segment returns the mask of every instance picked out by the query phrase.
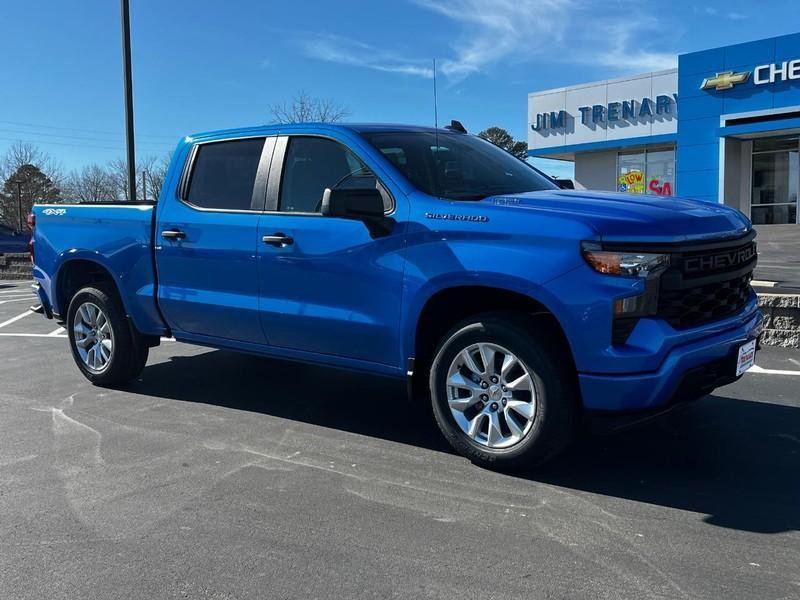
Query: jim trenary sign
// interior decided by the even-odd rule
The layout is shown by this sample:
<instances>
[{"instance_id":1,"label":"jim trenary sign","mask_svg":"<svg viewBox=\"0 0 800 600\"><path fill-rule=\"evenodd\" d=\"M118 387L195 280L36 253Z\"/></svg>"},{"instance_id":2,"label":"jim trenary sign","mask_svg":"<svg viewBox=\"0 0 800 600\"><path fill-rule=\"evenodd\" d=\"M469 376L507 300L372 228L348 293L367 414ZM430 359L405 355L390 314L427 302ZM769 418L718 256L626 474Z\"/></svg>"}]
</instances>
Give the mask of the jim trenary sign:
<instances>
[{"instance_id":1,"label":"jim trenary sign","mask_svg":"<svg viewBox=\"0 0 800 600\"><path fill-rule=\"evenodd\" d=\"M581 106L577 108L582 125L592 127L599 124L614 123L625 121L632 124L659 116L671 116L676 112L677 98L677 92L670 95L662 94L653 98L645 97L638 99L619 100L606 103ZM550 129L565 129L568 125L570 120L578 115L571 115L565 110L537 113L531 127L532 131L540 132Z\"/></svg>"}]
</instances>

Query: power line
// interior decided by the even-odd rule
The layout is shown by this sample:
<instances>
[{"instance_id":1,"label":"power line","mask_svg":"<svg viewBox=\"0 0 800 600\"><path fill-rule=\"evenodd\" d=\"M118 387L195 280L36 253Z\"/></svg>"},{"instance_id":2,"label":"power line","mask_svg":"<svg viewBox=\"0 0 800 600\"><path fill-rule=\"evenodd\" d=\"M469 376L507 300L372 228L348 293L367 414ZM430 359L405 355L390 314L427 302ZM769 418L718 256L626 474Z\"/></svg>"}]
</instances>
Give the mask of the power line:
<instances>
[{"instance_id":1,"label":"power line","mask_svg":"<svg viewBox=\"0 0 800 600\"><path fill-rule=\"evenodd\" d=\"M123 134L118 132L65 127L49 125L19 122L4 120L0 120L1 123L25 127L32 127L68 131L72 131L85 133L106 135L123 136ZM174 136L162 134L137 133L138 136L142 137L146 137L170 139L176 139L182 136L178 135Z\"/></svg>"},{"instance_id":2,"label":"power line","mask_svg":"<svg viewBox=\"0 0 800 600\"><path fill-rule=\"evenodd\" d=\"M17 137L0 137L0 140L16 142L16 141L20 141L38 145L52 145L69 147L101 149L117 151L123 150L124 148L120 146L115 147L86 144L76 144L39 140L22 139ZM146 149L147 152L171 152L172 148L162 147L158 149L154 148Z\"/></svg>"},{"instance_id":3,"label":"power line","mask_svg":"<svg viewBox=\"0 0 800 600\"><path fill-rule=\"evenodd\" d=\"M0 128L0 132L7 133L13 133L27 135L46 135L49 137L62 138L71 140L95 142L110 143L124 143L120 140L85 137L61 134L55 134L43 132L28 131L11 129ZM159 145L163 142L157 142L144 142L145 144L152 145Z\"/></svg>"}]
</instances>

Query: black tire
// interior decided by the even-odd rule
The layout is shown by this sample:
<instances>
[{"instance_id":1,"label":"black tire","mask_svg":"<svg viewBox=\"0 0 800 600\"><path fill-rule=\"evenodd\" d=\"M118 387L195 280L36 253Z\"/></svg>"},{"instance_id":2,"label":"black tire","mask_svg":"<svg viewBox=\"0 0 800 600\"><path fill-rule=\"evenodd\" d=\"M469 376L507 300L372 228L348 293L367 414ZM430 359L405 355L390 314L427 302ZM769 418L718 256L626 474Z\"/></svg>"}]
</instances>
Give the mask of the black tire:
<instances>
[{"instance_id":1,"label":"black tire","mask_svg":"<svg viewBox=\"0 0 800 600\"><path fill-rule=\"evenodd\" d=\"M111 286L99 283L81 289L73 296L68 308L66 325L73 357L81 373L92 383L99 386L112 386L122 384L138 376L145 366L149 353L149 349L143 336L135 330L127 317L116 292ZM89 301L99 308L107 319L113 338L113 347L110 358L102 370L96 370L89 367L81 356L76 343L75 326L76 315L80 306Z\"/></svg>"},{"instance_id":2,"label":"black tire","mask_svg":"<svg viewBox=\"0 0 800 600\"><path fill-rule=\"evenodd\" d=\"M432 407L437 424L447 440L457 452L480 466L502 470L520 470L542 465L565 449L574 438L577 428L579 412L579 395L571 357L555 335L554 326L545 319L535 319L524 314L496 312L476 315L459 323L445 335L435 352L430 372L430 384ZM448 403L447 384L448 369L458 354L467 347L481 342L498 345L510 351L523 362L531 377L535 391L535 413L531 427L520 441L506 448L492 448L473 439L458 426Z\"/></svg>"}]
</instances>

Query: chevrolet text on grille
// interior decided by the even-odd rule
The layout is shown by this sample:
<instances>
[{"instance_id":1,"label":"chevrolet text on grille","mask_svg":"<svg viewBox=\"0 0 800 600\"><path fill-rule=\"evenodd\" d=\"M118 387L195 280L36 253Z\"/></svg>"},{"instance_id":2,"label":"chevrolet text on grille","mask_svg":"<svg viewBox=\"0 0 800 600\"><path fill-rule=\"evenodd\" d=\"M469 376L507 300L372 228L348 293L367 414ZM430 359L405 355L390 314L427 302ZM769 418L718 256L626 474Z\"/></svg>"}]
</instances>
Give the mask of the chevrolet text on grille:
<instances>
[{"instance_id":1,"label":"chevrolet text on grille","mask_svg":"<svg viewBox=\"0 0 800 600\"><path fill-rule=\"evenodd\" d=\"M756 248L753 243L745 247L710 255L692 257L684 259L684 272L691 273L699 271L724 269L734 267L749 261L756 255Z\"/></svg>"}]
</instances>

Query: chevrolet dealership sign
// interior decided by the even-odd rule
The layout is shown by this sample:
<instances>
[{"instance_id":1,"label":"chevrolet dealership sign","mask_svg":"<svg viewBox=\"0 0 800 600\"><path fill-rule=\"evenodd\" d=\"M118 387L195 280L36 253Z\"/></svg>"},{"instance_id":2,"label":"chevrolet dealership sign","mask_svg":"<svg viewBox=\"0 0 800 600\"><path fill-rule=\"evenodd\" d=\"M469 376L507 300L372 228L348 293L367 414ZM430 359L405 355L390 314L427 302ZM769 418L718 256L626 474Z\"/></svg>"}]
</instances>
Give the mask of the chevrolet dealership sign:
<instances>
[{"instance_id":1,"label":"chevrolet dealership sign","mask_svg":"<svg viewBox=\"0 0 800 600\"><path fill-rule=\"evenodd\" d=\"M778 81L800 80L800 58L790 61L783 61L779 63L764 64L755 67L752 72L754 85L772 84ZM714 77L705 78L700 86L700 90L709 90L722 91L730 89L739 84L747 82L751 75L750 71L737 72L726 71L717 73Z\"/></svg>"},{"instance_id":2,"label":"chevrolet dealership sign","mask_svg":"<svg viewBox=\"0 0 800 600\"><path fill-rule=\"evenodd\" d=\"M533 93L528 95L528 142L531 149L555 149L575 144L598 143L662 135L675 134L677 130L677 69L638 75Z\"/></svg>"}]
</instances>

